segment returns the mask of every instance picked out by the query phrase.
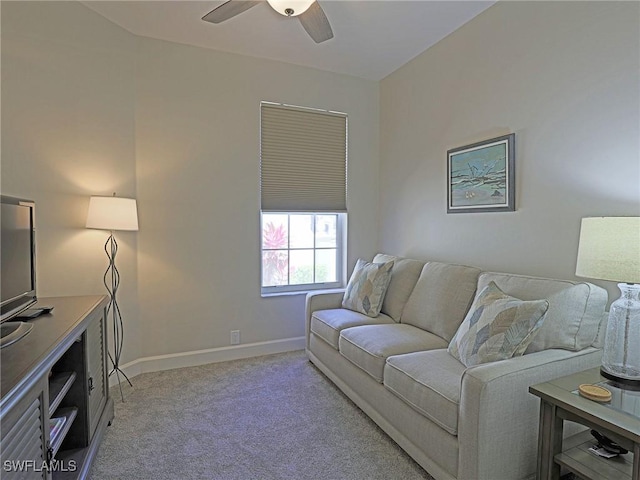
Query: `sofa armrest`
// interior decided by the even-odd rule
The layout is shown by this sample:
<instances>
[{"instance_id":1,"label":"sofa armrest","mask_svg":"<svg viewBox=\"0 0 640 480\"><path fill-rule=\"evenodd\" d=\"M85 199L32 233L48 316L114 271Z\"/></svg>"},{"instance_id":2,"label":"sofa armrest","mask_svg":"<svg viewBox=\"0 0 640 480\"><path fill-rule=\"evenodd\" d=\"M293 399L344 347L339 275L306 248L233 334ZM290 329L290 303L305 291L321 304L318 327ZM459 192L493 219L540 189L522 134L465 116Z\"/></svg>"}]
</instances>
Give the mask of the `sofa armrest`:
<instances>
[{"instance_id":1,"label":"sofa armrest","mask_svg":"<svg viewBox=\"0 0 640 480\"><path fill-rule=\"evenodd\" d=\"M305 312L305 326L306 348L309 348L310 325L312 313L315 311L329 309L341 308L342 301L345 289L333 289L329 290L320 290L307 293L306 297Z\"/></svg>"},{"instance_id":2,"label":"sofa armrest","mask_svg":"<svg viewBox=\"0 0 640 480\"><path fill-rule=\"evenodd\" d=\"M602 350L590 347L577 352L552 349L497 362L479 365L466 370L462 378L458 426L459 456L458 479L503 479L526 478L535 474L538 442L539 399L528 392L529 386L598 366L601 361Z\"/></svg>"}]
</instances>

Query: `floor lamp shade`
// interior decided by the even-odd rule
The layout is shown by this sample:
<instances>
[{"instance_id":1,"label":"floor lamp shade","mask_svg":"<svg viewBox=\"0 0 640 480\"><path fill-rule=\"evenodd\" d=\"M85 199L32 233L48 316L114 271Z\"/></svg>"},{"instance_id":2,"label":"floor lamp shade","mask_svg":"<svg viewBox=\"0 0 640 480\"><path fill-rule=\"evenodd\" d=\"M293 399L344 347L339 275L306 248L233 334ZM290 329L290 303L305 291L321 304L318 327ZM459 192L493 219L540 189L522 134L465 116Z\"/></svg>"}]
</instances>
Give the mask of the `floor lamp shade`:
<instances>
[{"instance_id":1,"label":"floor lamp shade","mask_svg":"<svg viewBox=\"0 0 640 480\"><path fill-rule=\"evenodd\" d=\"M138 226L137 205L135 199L115 197L110 197L92 196L90 200L87 218L86 227L89 228L111 230L119 230L138 231Z\"/></svg>"},{"instance_id":2,"label":"floor lamp shade","mask_svg":"<svg viewBox=\"0 0 640 480\"><path fill-rule=\"evenodd\" d=\"M111 322L114 346L113 353L109 352L109 357L114 367L108 375L116 374L122 399L124 401L120 376L123 376L131 386L130 380L120 367L120 360L123 347L124 327L120 310L117 300L117 294L120 282L120 275L116 265L116 260L118 245L113 232L119 230L138 231L137 203L135 199L114 197L101 197L97 196L91 197L87 217L86 228L110 230L110 234L104 246L109 263L103 277L104 285L110 296L110 300L106 313L107 317L111 316Z\"/></svg>"},{"instance_id":3,"label":"floor lamp shade","mask_svg":"<svg viewBox=\"0 0 640 480\"><path fill-rule=\"evenodd\" d=\"M618 286L621 291L621 296L611 304L606 333L601 372L606 378L625 384L640 388L640 217L594 217L582 219L576 271L576 275L590 278L620 282Z\"/></svg>"}]
</instances>

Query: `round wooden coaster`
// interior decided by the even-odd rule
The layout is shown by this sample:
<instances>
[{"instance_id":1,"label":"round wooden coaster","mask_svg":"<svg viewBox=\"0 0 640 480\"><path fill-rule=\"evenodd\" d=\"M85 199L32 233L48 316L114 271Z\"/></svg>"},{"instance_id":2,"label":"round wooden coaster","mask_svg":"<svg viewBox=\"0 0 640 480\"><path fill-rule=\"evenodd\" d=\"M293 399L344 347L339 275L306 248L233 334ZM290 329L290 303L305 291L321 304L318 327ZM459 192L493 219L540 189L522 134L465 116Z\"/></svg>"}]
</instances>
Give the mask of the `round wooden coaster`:
<instances>
[{"instance_id":1,"label":"round wooden coaster","mask_svg":"<svg viewBox=\"0 0 640 480\"><path fill-rule=\"evenodd\" d=\"M589 384L580 384L579 387L579 394L584 397L591 400L598 402L607 402L611 400L612 396L611 392L607 389L603 387L597 385Z\"/></svg>"}]
</instances>

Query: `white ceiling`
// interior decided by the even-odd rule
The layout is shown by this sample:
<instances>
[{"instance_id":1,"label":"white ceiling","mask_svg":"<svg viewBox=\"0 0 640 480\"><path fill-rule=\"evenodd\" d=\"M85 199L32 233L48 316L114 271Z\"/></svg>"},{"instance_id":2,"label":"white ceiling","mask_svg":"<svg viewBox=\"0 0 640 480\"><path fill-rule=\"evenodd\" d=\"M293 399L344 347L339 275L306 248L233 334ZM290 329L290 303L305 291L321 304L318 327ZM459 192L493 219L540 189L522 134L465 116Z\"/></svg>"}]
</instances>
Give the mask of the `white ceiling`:
<instances>
[{"instance_id":1,"label":"white ceiling","mask_svg":"<svg viewBox=\"0 0 640 480\"><path fill-rule=\"evenodd\" d=\"M134 34L159 39L245 55L271 59L376 80L380 80L476 16L495 2L478 0L466 1L449 0L441 1L419 0L408 1L394 0L319 0L333 29L334 38L318 45L308 36L297 19L283 17L264 2L220 24L211 24L200 19L223 1L120 1L86 0L83 4Z\"/></svg>"}]
</instances>

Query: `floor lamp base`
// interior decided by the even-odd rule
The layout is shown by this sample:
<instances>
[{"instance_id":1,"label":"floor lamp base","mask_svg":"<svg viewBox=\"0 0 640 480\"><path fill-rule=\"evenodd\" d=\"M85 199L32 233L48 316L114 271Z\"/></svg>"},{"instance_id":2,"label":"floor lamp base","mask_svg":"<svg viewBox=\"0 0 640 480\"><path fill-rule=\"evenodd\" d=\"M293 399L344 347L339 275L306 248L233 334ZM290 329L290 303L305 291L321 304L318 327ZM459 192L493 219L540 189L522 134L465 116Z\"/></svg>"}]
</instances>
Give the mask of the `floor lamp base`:
<instances>
[{"instance_id":1,"label":"floor lamp base","mask_svg":"<svg viewBox=\"0 0 640 480\"><path fill-rule=\"evenodd\" d=\"M117 379L122 401L123 402L124 402L124 398L122 388L122 381L120 376L122 375L129 385L129 386L133 387L133 386L129 378L119 366L114 365L112 369L109 374L109 378L110 377L114 374L116 374Z\"/></svg>"}]
</instances>

